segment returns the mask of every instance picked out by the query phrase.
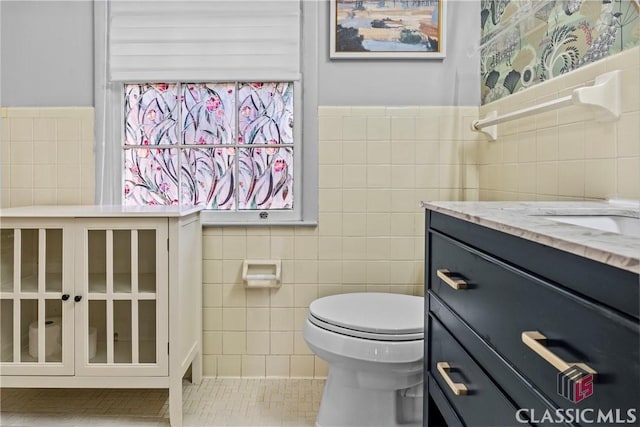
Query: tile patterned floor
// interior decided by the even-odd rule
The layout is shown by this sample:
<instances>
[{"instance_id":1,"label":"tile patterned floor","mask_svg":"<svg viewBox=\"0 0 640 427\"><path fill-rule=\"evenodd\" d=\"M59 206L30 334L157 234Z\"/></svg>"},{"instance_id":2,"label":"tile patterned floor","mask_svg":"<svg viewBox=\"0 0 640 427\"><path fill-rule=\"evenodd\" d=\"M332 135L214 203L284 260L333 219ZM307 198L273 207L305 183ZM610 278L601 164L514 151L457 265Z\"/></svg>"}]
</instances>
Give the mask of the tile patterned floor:
<instances>
[{"instance_id":1,"label":"tile patterned floor","mask_svg":"<svg viewBox=\"0 0 640 427\"><path fill-rule=\"evenodd\" d=\"M314 426L315 419L324 387L324 380L310 379L251 379L229 378L205 378L199 386L184 382L183 395L184 427L251 426L275 426L298 427ZM86 426L155 427L169 427L168 412L168 390L132 389L0 389L0 425L4 427L82 427Z\"/></svg>"}]
</instances>

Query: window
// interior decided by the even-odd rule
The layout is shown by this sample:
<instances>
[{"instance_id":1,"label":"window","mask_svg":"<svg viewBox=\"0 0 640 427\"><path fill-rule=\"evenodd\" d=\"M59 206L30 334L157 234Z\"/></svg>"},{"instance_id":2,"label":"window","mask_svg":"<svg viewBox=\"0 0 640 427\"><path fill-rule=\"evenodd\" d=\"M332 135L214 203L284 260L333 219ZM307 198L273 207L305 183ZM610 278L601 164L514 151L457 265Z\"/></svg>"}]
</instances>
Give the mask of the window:
<instances>
[{"instance_id":1,"label":"window","mask_svg":"<svg viewBox=\"0 0 640 427\"><path fill-rule=\"evenodd\" d=\"M236 82L230 83L124 84L123 204L128 205L167 205L202 206L207 209L227 211L272 210L291 210L294 206L294 177L295 153L293 83L273 82Z\"/></svg>"},{"instance_id":2,"label":"window","mask_svg":"<svg viewBox=\"0 0 640 427\"><path fill-rule=\"evenodd\" d=\"M163 2L94 0L96 57L95 72L96 186L97 202L101 204L181 204L206 206L202 218L204 224L316 224L318 212L318 144L317 135L318 3L295 0L224 0L214 1L168 0ZM277 100L271 103L264 97L273 92ZM189 99L191 86L197 98ZM251 99L250 105L243 105L243 99ZM194 107L198 115L188 115Z\"/></svg>"}]
</instances>

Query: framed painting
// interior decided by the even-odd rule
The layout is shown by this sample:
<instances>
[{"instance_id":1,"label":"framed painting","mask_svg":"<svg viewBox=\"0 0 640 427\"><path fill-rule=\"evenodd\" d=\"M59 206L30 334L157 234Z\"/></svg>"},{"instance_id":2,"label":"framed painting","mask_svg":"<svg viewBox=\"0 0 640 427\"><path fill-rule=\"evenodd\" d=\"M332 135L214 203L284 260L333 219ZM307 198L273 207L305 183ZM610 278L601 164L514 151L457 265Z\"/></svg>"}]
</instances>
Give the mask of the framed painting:
<instances>
[{"instance_id":1,"label":"framed painting","mask_svg":"<svg viewBox=\"0 0 640 427\"><path fill-rule=\"evenodd\" d=\"M445 57L446 13L446 0L330 0L330 58L337 59L342 58L357 59L378 58L382 59L403 58L411 58L424 59Z\"/></svg>"}]
</instances>

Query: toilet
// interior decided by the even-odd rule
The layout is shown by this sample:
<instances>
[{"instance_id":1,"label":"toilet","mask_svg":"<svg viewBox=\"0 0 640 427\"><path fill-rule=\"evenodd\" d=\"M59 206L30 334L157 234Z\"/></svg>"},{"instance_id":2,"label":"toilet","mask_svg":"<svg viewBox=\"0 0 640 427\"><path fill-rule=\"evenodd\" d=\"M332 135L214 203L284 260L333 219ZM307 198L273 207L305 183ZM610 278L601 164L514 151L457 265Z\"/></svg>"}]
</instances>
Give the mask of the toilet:
<instances>
[{"instance_id":1,"label":"toilet","mask_svg":"<svg viewBox=\"0 0 640 427\"><path fill-rule=\"evenodd\" d=\"M319 357L328 362L329 370L316 422L316 427L351 426L422 426L422 399L424 336L424 298L406 295L386 293L349 293L320 298L310 303L309 312L303 330L303 335L310 349Z\"/></svg>"}]
</instances>

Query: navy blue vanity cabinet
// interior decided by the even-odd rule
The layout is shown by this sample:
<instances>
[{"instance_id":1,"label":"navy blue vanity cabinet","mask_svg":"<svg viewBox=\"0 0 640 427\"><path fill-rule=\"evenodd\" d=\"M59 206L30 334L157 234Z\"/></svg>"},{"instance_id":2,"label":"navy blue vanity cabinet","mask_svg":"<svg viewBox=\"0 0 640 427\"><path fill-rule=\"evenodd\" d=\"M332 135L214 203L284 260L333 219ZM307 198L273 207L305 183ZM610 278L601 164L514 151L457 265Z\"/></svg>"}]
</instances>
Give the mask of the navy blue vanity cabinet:
<instances>
[{"instance_id":1,"label":"navy blue vanity cabinet","mask_svg":"<svg viewBox=\"0 0 640 427\"><path fill-rule=\"evenodd\" d=\"M639 425L640 374L639 278L636 274L436 212L426 210L425 293L426 314L425 365L425 425L430 426L429 402L437 407L448 425L486 426L497 425ZM476 392L464 395L454 392L461 386Z\"/></svg>"}]
</instances>

